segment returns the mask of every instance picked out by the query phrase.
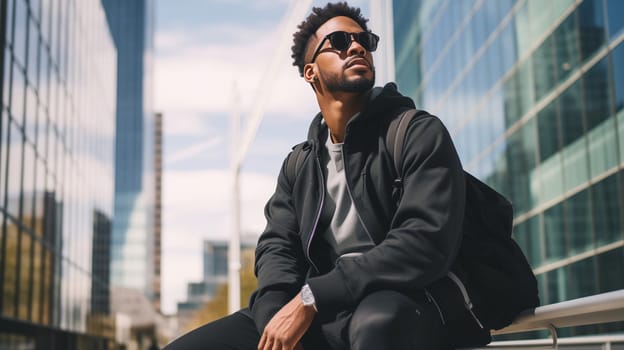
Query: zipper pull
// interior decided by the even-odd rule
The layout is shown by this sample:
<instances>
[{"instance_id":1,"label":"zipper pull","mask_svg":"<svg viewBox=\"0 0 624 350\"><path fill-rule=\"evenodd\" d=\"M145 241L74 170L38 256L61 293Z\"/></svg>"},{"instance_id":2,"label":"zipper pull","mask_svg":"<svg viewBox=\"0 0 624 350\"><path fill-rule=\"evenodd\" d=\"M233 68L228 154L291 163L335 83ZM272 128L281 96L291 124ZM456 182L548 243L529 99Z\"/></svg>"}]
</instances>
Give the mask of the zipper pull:
<instances>
[{"instance_id":1,"label":"zipper pull","mask_svg":"<svg viewBox=\"0 0 624 350\"><path fill-rule=\"evenodd\" d=\"M473 305L470 301L470 303L467 303L466 306L467 310L469 311L473 318L481 329L484 329L484 327L478 318L473 311Z\"/></svg>"}]
</instances>

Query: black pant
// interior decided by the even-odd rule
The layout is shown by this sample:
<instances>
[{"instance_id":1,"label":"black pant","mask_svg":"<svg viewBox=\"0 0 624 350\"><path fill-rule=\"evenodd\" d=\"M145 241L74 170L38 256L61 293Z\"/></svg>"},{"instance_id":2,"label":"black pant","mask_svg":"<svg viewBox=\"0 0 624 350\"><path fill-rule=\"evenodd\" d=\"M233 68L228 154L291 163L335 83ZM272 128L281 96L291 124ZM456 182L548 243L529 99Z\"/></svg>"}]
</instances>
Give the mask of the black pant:
<instances>
[{"instance_id":1,"label":"black pant","mask_svg":"<svg viewBox=\"0 0 624 350\"><path fill-rule=\"evenodd\" d=\"M446 329L442 324L437 308L422 295L415 298L393 291L380 291L371 294L362 300L353 313L338 314L333 320L316 320L303 338L302 342L305 350L362 350L375 349L410 350L423 349L427 350L448 349ZM231 315L198 328L182 336L166 346L163 350L256 350L260 337L253 320L240 311Z\"/></svg>"}]
</instances>

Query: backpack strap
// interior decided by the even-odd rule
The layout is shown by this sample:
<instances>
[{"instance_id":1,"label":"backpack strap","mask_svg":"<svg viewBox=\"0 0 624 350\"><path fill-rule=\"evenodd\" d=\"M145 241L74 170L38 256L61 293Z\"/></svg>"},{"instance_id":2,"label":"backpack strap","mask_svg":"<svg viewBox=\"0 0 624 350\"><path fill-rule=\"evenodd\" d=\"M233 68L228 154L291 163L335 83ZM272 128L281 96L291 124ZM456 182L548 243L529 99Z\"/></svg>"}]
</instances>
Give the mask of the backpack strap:
<instances>
[{"instance_id":1,"label":"backpack strap","mask_svg":"<svg viewBox=\"0 0 624 350\"><path fill-rule=\"evenodd\" d=\"M292 149L292 151L287 160L286 169L286 176L290 184L293 185L299 170L305 157L305 152L308 148L307 149L308 141L295 145Z\"/></svg>"},{"instance_id":2,"label":"backpack strap","mask_svg":"<svg viewBox=\"0 0 624 350\"><path fill-rule=\"evenodd\" d=\"M407 109L397 118L393 119L390 123L388 131L388 144L392 151L394 166L397 178L395 182L402 182L401 175L403 146L405 139L407 128L412 118L417 115L417 109Z\"/></svg>"}]
</instances>

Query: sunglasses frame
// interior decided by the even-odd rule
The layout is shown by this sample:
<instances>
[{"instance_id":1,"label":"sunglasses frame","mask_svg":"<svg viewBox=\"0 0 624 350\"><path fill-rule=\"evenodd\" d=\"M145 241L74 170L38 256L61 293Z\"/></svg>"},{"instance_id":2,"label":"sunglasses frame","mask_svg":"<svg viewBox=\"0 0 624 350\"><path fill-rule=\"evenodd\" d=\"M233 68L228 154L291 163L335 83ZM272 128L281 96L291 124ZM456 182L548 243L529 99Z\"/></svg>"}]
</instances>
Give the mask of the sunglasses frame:
<instances>
[{"instance_id":1,"label":"sunglasses frame","mask_svg":"<svg viewBox=\"0 0 624 350\"><path fill-rule=\"evenodd\" d=\"M353 42L356 41L369 52L374 52L377 48L380 37L374 33L367 31L357 32L335 31L330 33L323 38L314 53L312 58L311 63L314 63L315 59L320 53L322 48L325 41L329 40L333 48L342 52L347 51ZM339 33L345 33L349 36L349 40L347 46L343 49L337 48L332 41L331 37ZM361 35L370 35L374 40L374 48L370 48L359 40Z\"/></svg>"}]
</instances>

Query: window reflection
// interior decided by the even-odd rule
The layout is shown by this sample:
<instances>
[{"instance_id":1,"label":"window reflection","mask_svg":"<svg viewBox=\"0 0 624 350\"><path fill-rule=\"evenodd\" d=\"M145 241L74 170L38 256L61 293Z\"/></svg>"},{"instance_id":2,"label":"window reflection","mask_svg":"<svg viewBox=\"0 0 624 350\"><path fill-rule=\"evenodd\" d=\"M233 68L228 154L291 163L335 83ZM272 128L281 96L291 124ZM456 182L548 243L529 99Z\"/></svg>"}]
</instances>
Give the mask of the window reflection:
<instances>
[{"instance_id":1,"label":"window reflection","mask_svg":"<svg viewBox=\"0 0 624 350\"><path fill-rule=\"evenodd\" d=\"M593 197L593 213L597 245L600 246L614 242L618 240L623 239L622 234L622 209L620 201L620 193L622 193L622 189L617 180L617 174L614 174L596 184L591 188Z\"/></svg>"},{"instance_id":2,"label":"window reflection","mask_svg":"<svg viewBox=\"0 0 624 350\"><path fill-rule=\"evenodd\" d=\"M15 222L2 216L4 220L6 220L4 229L5 231L4 260L4 271L2 287L3 287L2 300L2 315L8 317L15 317L17 312L17 288L18 281L17 268L19 256L18 247L18 227Z\"/></svg>"},{"instance_id":3,"label":"window reflection","mask_svg":"<svg viewBox=\"0 0 624 350\"><path fill-rule=\"evenodd\" d=\"M545 211L543 215L544 224L545 248L545 256L547 260L557 260L565 257L567 252L566 243L563 205L561 203Z\"/></svg>"},{"instance_id":4,"label":"window reflection","mask_svg":"<svg viewBox=\"0 0 624 350\"><path fill-rule=\"evenodd\" d=\"M624 276L624 248L618 248L597 256L598 272L599 270L598 277L598 292L608 292L624 288L624 279L621 278Z\"/></svg>"},{"instance_id":5,"label":"window reflection","mask_svg":"<svg viewBox=\"0 0 624 350\"><path fill-rule=\"evenodd\" d=\"M556 53L556 72L559 84L569 77L571 73L577 69L579 64L578 35L578 22L576 13L571 14L573 15L568 16L554 32L554 37Z\"/></svg>"},{"instance_id":6,"label":"window reflection","mask_svg":"<svg viewBox=\"0 0 624 350\"><path fill-rule=\"evenodd\" d=\"M566 214L566 222L568 242L570 249L569 254L576 254L584 252L594 247L592 217L588 190L584 190L569 198L564 203Z\"/></svg>"},{"instance_id":7,"label":"window reflection","mask_svg":"<svg viewBox=\"0 0 624 350\"><path fill-rule=\"evenodd\" d=\"M621 13L624 13L624 3L620 0L607 0L607 11L609 27L609 35L612 40L616 38L620 34L621 34L624 27L624 18Z\"/></svg>"},{"instance_id":8,"label":"window reflection","mask_svg":"<svg viewBox=\"0 0 624 350\"><path fill-rule=\"evenodd\" d=\"M548 37L533 54L533 69L535 88L536 100L539 100L552 90L556 83L556 62L554 40L552 37Z\"/></svg>"},{"instance_id":9,"label":"window reflection","mask_svg":"<svg viewBox=\"0 0 624 350\"><path fill-rule=\"evenodd\" d=\"M586 60L595 54L605 43L605 30L603 0L586 0L582 2L577 11L579 18L580 51L582 60Z\"/></svg>"}]
</instances>

